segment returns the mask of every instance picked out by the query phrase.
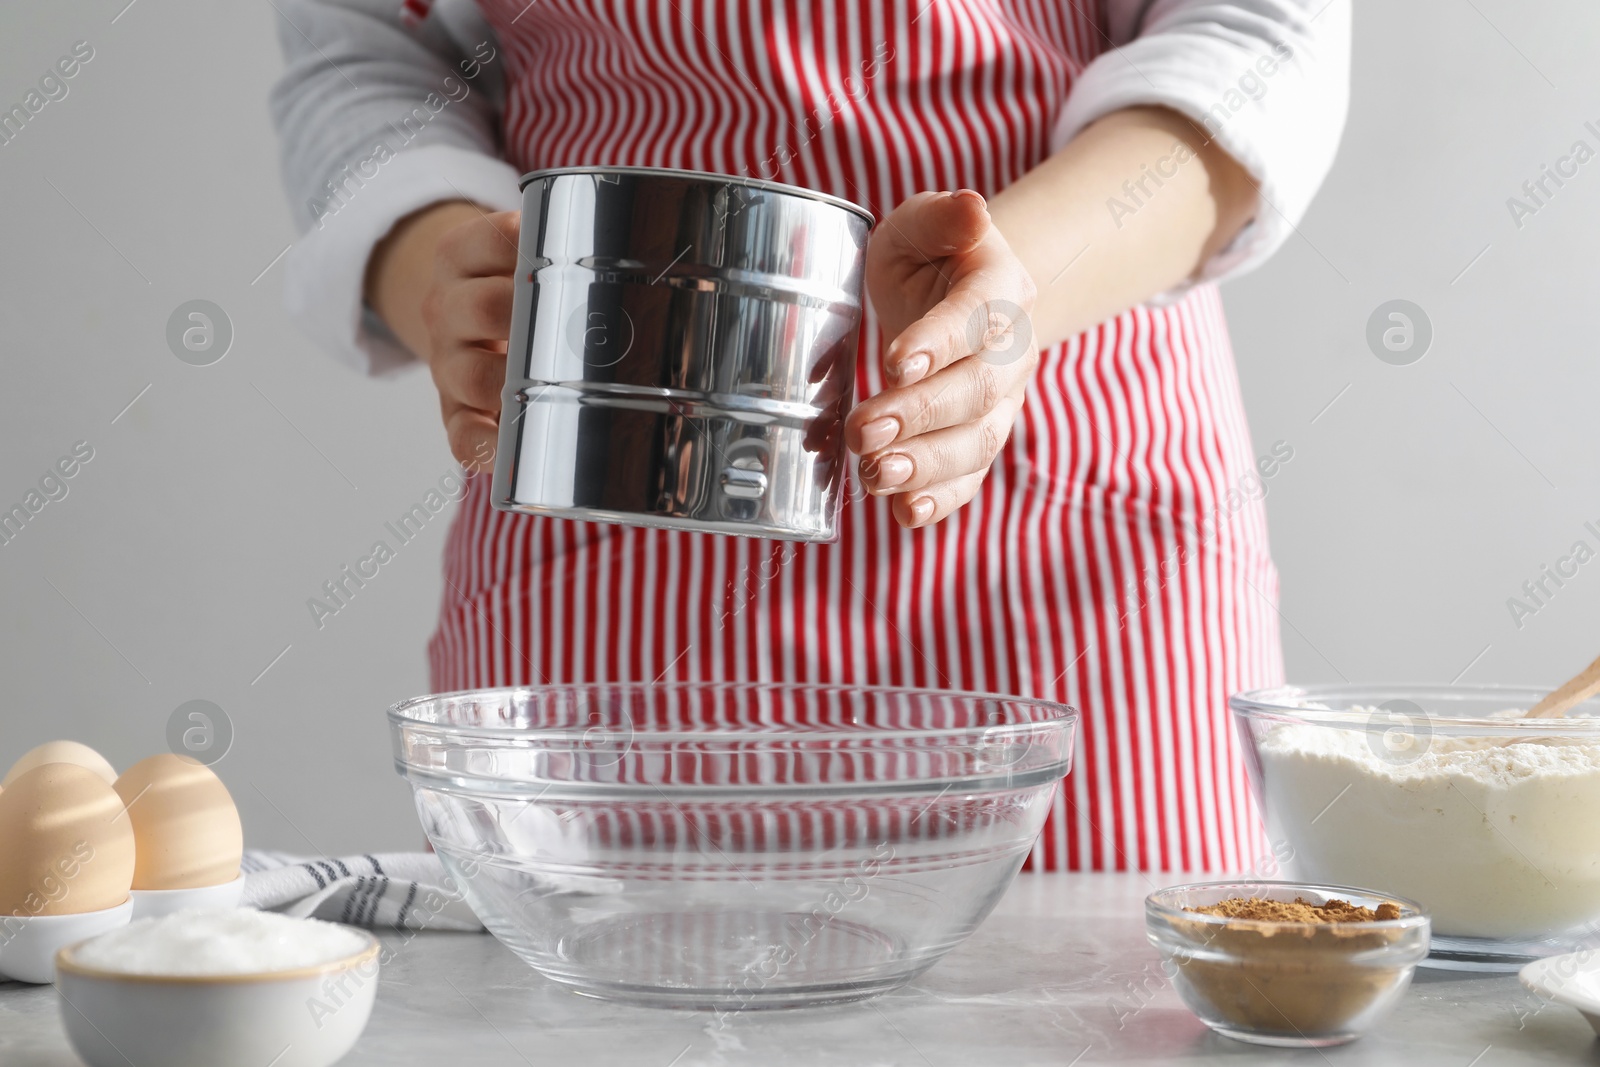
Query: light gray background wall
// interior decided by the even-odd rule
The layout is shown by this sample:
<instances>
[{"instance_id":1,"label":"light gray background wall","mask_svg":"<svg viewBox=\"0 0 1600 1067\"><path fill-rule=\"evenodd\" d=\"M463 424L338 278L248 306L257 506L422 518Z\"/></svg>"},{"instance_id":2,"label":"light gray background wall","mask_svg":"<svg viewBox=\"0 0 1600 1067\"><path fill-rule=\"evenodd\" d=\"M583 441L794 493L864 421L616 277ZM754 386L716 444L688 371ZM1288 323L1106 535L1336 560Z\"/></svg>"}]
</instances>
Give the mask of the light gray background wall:
<instances>
[{"instance_id":1,"label":"light gray background wall","mask_svg":"<svg viewBox=\"0 0 1600 1067\"><path fill-rule=\"evenodd\" d=\"M0 14L0 105L10 108L79 39L95 56L13 143L0 147L0 328L7 374L0 395L0 505L15 503L80 439L95 456L0 555L0 765L52 736L78 737L123 766L163 747L168 716L186 700L211 699L231 717L237 737L219 769L238 799L253 846L332 851L414 847L420 840L404 788L391 770L383 707L427 688L422 652L438 598L442 523L435 523L318 632L304 603L450 467L427 377L371 383L335 365L296 334L280 309L281 253L293 236L263 100L280 66L270 4L216 5L184 0L99 0L85 5L8 4ZM1295 457L1268 485L1273 540L1282 575L1288 673L1292 680L1558 681L1600 651L1600 561L1590 563L1519 629L1505 601L1566 552L1600 514L1594 399L1600 392L1595 336L1600 160L1590 162L1518 229L1505 202L1580 139L1600 151L1600 70L1593 62L1600 10L1576 0L1530 6L1507 0L1414 0L1358 5L1353 109L1339 162L1297 236L1268 268L1225 289L1258 453L1284 439ZM182 364L164 342L169 313L196 297L224 307L236 333L228 356L208 368ZM1366 322L1377 305L1399 297L1422 306L1435 331L1427 356L1409 367L1381 363L1365 343Z\"/></svg>"}]
</instances>

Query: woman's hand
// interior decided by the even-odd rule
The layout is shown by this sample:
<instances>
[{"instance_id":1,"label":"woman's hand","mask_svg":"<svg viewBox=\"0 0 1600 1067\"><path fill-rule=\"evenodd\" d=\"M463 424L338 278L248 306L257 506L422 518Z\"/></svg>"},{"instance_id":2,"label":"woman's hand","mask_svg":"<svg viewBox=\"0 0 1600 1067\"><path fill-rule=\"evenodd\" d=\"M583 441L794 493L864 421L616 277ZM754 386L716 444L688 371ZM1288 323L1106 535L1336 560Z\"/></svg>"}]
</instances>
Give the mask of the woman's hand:
<instances>
[{"instance_id":1,"label":"woman's hand","mask_svg":"<svg viewBox=\"0 0 1600 1067\"><path fill-rule=\"evenodd\" d=\"M880 223L869 240L866 263L867 290L889 343L882 358L889 388L857 405L846 421L846 443L862 457L861 478L869 493L894 496L892 509L899 524L912 529L937 522L973 498L1010 433L1039 357L1030 321L1036 290L1032 278L991 221L983 196L969 189L954 193L932 192L913 195Z\"/></svg>"},{"instance_id":2,"label":"woman's hand","mask_svg":"<svg viewBox=\"0 0 1600 1067\"><path fill-rule=\"evenodd\" d=\"M406 345L429 365L440 396L442 416L453 456L470 471L491 465L495 450L510 324L520 218L520 212L489 213L474 204L458 201L435 204L402 220L373 252L366 275L366 301Z\"/></svg>"}]
</instances>

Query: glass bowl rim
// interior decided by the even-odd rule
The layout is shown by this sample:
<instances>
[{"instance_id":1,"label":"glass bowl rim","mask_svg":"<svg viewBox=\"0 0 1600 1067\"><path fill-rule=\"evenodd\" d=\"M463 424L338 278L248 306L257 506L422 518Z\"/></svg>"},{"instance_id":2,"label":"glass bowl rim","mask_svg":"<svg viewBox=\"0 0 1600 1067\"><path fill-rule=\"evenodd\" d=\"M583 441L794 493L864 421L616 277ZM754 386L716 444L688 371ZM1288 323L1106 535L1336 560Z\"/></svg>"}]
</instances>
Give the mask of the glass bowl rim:
<instances>
[{"instance_id":1,"label":"glass bowl rim","mask_svg":"<svg viewBox=\"0 0 1600 1067\"><path fill-rule=\"evenodd\" d=\"M1147 921L1156 916L1208 926L1244 925L1279 929L1333 926L1379 930L1408 930L1431 925L1431 915L1420 903L1402 896L1380 892L1367 888L1338 884L1272 880L1234 879L1182 884L1159 889L1149 894L1145 900ZM1348 900L1351 896L1394 903L1402 907L1403 913L1399 919L1354 923L1308 923L1283 920L1245 919L1192 912L1161 899L1164 895L1204 890L1223 890L1248 887L1269 888L1317 893Z\"/></svg>"},{"instance_id":2,"label":"glass bowl rim","mask_svg":"<svg viewBox=\"0 0 1600 1067\"><path fill-rule=\"evenodd\" d=\"M969 737L976 733L988 738L1024 737L1042 730L1057 731L1075 728L1081 716L1077 709L1067 704L1037 698L978 691L816 682L734 681L671 681L656 682L628 681L490 687L416 696L394 703L385 715L394 728L444 735L524 742L534 740L571 743L594 739L595 727L527 727L473 726L430 722L408 713L418 707L467 698L495 698L521 692L624 690L750 690L772 692L848 693L995 702L1041 709L1053 713L1040 719L936 728L808 731L727 729L667 730L631 734L632 740L649 743L736 742L769 742L776 738L813 742L860 742L870 739L919 739Z\"/></svg>"},{"instance_id":3,"label":"glass bowl rim","mask_svg":"<svg viewBox=\"0 0 1600 1067\"><path fill-rule=\"evenodd\" d=\"M1368 730L1372 727L1370 713L1343 709L1308 708L1294 701L1370 696L1378 708L1387 700L1423 698L1495 698L1509 707L1530 707L1551 691L1547 686L1486 684L1370 683L1333 683L1302 685L1285 685L1239 692L1229 698L1229 708L1237 716L1258 720L1297 721L1312 725ZM1422 707L1428 726L1492 735L1502 733L1522 735L1592 733L1600 736L1600 697L1584 703L1595 707L1593 713L1559 718L1499 718L1441 715Z\"/></svg>"}]
</instances>

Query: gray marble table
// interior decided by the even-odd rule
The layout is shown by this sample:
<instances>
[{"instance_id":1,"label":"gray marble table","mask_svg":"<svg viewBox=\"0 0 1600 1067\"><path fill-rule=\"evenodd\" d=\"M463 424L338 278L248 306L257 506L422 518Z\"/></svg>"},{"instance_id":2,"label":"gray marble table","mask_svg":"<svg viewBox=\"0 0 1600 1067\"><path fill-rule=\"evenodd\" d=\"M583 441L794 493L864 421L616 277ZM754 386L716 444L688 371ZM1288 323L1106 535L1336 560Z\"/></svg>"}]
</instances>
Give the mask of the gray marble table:
<instances>
[{"instance_id":1,"label":"gray marble table","mask_svg":"<svg viewBox=\"0 0 1600 1067\"><path fill-rule=\"evenodd\" d=\"M1281 1063L1471 1067L1600 1063L1600 1040L1577 1012L1534 998L1510 975L1481 976L1423 970L1397 1012L1374 1035L1338 1049L1292 1052L1243 1045L1209 1033L1184 1007L1162 977L1144 934L1141 899L1154 883L1141 875L1023 875L977 934L909 988L873 1001L840 1007L734 1015L721 1026L712 1014L631 1008L577 996L540 978L489 936L443 934L390 935L394 959L384 970L373 1020L346 1065L635 1065L641 1067L836 1064L966 1067L983 1064L1030 1065ZM64 1042L53 989L0 984L0 1063L7 1067L66 1067L79 1063Z\"/></svg>"}]
</instances>

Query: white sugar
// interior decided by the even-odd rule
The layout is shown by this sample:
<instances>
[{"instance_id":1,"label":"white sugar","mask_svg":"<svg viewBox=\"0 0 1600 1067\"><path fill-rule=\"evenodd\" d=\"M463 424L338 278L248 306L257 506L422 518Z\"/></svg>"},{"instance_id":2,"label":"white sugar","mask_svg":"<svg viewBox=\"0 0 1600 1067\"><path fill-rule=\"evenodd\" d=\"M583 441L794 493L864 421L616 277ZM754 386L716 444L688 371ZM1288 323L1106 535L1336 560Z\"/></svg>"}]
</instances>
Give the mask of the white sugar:
<instances>
[{"instance_id":1,"label":"white sugar","mask_svg":"<svg viewBox=\"0 0 1600 1067\"><path fill-rule=\"evenodd\" d=\"M257 974L292 970L337 962L359 953L370 943L366 936L350 928L313 919L299 919L251 909L240 909L228 912L180 912L165 916L138 920L86 942L74 952L75 960L85 966L116 973L161 976L211 976Z\"/></svg>"}]
</instances>

